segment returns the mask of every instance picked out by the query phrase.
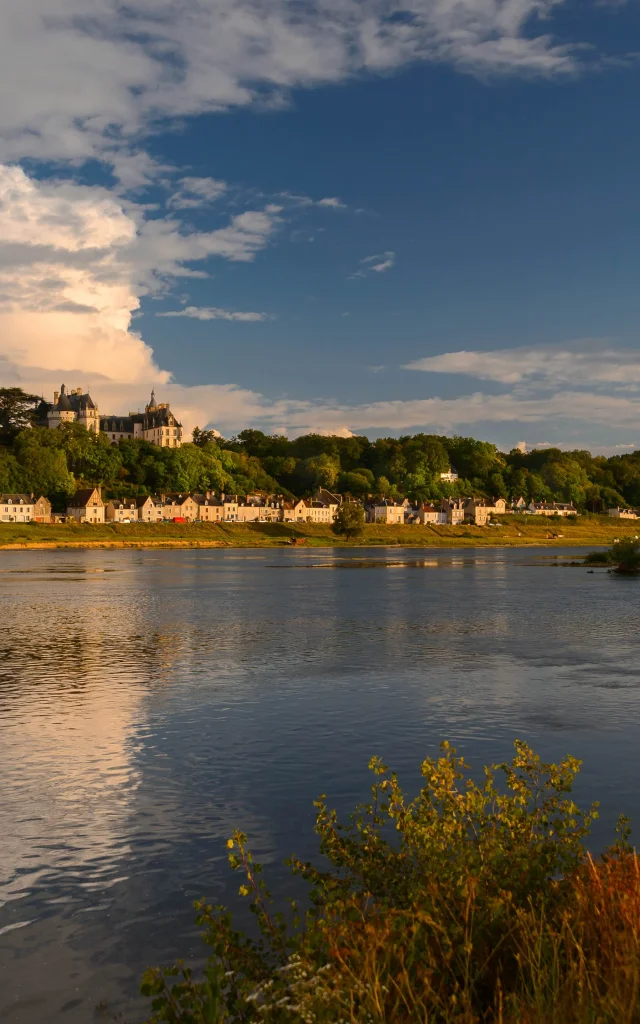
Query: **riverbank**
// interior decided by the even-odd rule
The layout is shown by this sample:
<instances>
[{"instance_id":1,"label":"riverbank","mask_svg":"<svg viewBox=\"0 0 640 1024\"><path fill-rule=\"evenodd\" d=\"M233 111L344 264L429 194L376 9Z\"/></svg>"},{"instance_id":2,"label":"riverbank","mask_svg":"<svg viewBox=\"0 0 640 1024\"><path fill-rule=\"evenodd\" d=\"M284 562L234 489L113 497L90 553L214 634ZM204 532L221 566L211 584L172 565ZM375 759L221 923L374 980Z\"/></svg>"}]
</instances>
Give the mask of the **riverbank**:
<instances>
[{"instance_id":1,"label":"riverbank","mask_svg":"<svg viewBox=\"0 0 640 1024\"><path fill-rule=\"evenodd\" d=\"M327 525L253 523L249 524L217 523L106 524L100 525L0 523L0 550L86 548L149 548L280 547L294 544L307 547L357 547L390 546L408 547L559 546L608 546L618 539L634 537L640 530L640 522L619 520L606 516L589 515L553 521L542 517L526 516L504 516L497 521L499 525L484 527L466 526L401 526L367 525L358 539L350 540L337 536Z\"/></svg>"}]
</instances>

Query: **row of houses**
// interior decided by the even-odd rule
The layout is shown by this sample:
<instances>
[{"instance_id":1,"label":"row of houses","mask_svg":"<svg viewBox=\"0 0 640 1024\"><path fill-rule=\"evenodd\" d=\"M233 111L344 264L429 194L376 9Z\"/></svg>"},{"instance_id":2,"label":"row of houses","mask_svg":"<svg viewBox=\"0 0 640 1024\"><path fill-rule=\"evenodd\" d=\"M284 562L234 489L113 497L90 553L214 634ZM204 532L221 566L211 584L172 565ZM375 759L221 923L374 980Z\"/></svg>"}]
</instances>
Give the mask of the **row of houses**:
<instances>
[{"instance_id":1,"label":"row of houses","mask_svg":"<svg viewBox=\"0 0 640 1024\"><path fill-rule=\"evenodd\" d=\"M67 509L67 517L81 523L138 522L154 523L167 521L180 522L309 522L330 525L336 517L342 498L321 488L314 498L290 501L254 495L241 499L236 495L216 494L212 492L175 494L103 501L100 488L80 490L71 500Z\"/></svg>"},{"instance_id":2,"label":"row of houses","mask_svg":"<svg viewBox=\"0 0 640 1024\"><path fill-rule=\"evenodd\" d=\"M276 522L309 523L329 525L335 520L343 498L321 487L313 498L294 500L253 495L239 500L238 495L215 494L211 492L144 496L120 500L104 500L99 487L79 490L69 502L65 516L52 516L51 503L46 497L23 494L0 494L0 521L48 522L67 518L80 523L187 522ZM486 499L443 499L439 504L421 503L413 506L408 499L400 501L382 499L364 504L365 518L370 523L389 525L417 524L448 525L471 524L484 527L492 517L518 512L547 516L577 515L574 505L558 503L526 503L521 497L508 505L504 498ZM630 518L627 511L617 510L621 515Z\"/></svg>"},{"instance_id":3,"label":"row of houses","mask_svg":"<svg viewBox=\"0 0 640 1024\"><path fill-rule=\"evenodd\" d=\"M384 501L365 506L367 521L378 523L394 524L407 523L440 525L459 525L465 523L484 527L492 517L518 512L546 516L559 516L564 517L578 514L577 509L570 503L528 503L521 497L508 504L504 498L485 499L468 498L445 499L438 504L423 503L413 507L406 498L403 503Z\"/></svg>"}]
</instances>

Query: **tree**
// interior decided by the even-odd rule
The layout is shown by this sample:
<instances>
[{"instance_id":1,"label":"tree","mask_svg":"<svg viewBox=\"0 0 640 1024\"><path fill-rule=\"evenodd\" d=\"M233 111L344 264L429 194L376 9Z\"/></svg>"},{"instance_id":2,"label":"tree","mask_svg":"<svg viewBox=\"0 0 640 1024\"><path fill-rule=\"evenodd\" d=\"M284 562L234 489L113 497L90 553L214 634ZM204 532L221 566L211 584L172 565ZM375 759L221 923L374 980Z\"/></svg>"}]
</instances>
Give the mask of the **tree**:
<instances>
[{"instance_id":1,"label":"tree","mask_svg":"<svg viewBox=\"0 0 640 1024\"><path fill-rule=\"evenodd\" d=\"M364 528L365 520L364 508L359 503L353 502L346 502L340 508L333 524L333 531L350 539L361 534Z\"/></svg>"},{"instance_id":2,"label":"tree","mask_svg":"<svg viewBox=\"0 0 640 1024\"><path fill-rule=\"evenodd\" d=\"M214 430L202 430L196 426L192 432L192 440L194 445L201 448L210 443L214 443L215 445L218 436Z\"/></svg>"},{"instance_id":3,"label":"tree","mask_svg":"<svg viewBox=\"0 0 640 1024\"><path fill-rule=\"evenodd\" d=\"M341 491L356 496L364 496L368 494L373 490L374 484L373 473L369 470L363 469L353 471L341 474L339 482Z\"/></svg>"},{"instance_id":4,"label":"tree","mask_svg":"<svg viewBox=\"0 0 640 1024\"><path fill-rule=\"evenodd\" d=\"M29 492L47 495L58 507L65 507L66 499L76 490L76 482L68 467L64 450L53 442L58 440L57 432L35 428L31 430L24 430L18 435L14 444L14 452L19 468L19 490Z\"/></svg>"},{"instance_id":5,"label":"tree","mask_svg":"<svg viewBox=\"0 0 640 1024\"><path fill-rule=\"evenodd\" d=\"M9 442L21 430L31 425L34 409L42 402L40 397L26 393L23 389L16 387L0 388L0 441Z\"/></svg>"}]
</instances>

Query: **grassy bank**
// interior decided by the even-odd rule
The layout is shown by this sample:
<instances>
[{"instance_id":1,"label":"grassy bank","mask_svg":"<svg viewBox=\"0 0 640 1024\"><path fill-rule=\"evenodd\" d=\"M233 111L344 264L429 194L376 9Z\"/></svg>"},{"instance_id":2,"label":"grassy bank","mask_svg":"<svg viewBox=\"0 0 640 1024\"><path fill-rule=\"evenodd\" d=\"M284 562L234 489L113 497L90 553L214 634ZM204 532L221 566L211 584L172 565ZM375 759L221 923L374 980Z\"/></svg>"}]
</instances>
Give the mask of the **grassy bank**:
<instances>
[{"instance_id":1,"label":"grassy bank","mask_svg":"<svg viewBox=\"0 0 640 1024\"><path fill-rule=\"evenodd\" d=\"M586 841L597 807L583 814L569 796L580 762L568 756L561 764L544 764L525 743L516 742L513 762L488 767L479 785L462 759L445 743L440 757L422 764L423 788L416 799L408 801L393 773L375 757L370 764L374 777L371 801L342 823L322 798L317 803L316 828L323 860L320 868L293 858L289 867L309 884L309 910L280 916L240 831L228 841L230 866L241 875L240 895L248 899L262 934L260 942L234 929L227 911L197 902L198 920L211 953L201 973L182 963L147 971L141 991L153 1000L149 1024L253 1024L258 1021L285 1024L633 1024L640 1022L640 865L628 841L627 821L620 819L615 844L596 861L587 852Z\"/></svg>"},{"instance_id":2,"label":"grassy bank","mask_svg":"<svg viewBox=\"0 0 640 1024\"><path fill-rule=\"evenodd\" d=\"M592 546L609 545L617 538L632 537L640 531L640 522L617 520L604 516L581 516L574 519L554 520L531 516L503 516L497 526L485 527L463 526L397 526L367 525L360 537L351 541L336 536L328 526L301 524L173 524L107 524L99 526L63 524L57 525L0 523L0 549L40 548L183 547L275 547L289 545L294 537L298 544L310 547L338 546L342 547L391 545L421 547L529 546L533 545L566 546L577 545Z\"/></svg>"}]
</instances>

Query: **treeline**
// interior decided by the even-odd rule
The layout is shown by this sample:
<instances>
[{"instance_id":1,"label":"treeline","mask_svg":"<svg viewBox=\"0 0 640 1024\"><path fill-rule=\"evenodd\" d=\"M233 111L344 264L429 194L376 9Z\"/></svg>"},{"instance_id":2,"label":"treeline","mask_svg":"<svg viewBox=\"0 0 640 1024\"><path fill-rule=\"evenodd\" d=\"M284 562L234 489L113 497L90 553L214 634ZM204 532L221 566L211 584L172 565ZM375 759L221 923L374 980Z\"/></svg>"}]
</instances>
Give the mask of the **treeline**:
<instances>
[{"instance_id":1,"label":"treeline","mask_svg":"<svg viewBox=\"0 0 640 1024\"><path fill-rule=\"evenodd\" d=\"M141 440L124 440L113 446L105 435L93 435L75 423L54 431L34 425L38 421L37 398L15 389L0 389L0 492L36 492L46 494L60 507L78 486L101 484L106 496L120 498L145 494L211 490L243 495L261 492L307 497L320 486L363 500L371 496L406 497L415 502L467 495L572 502L579 508L595 512L617 505L640 506L640 452L606 458L580 450L565 452L551 448L503 453L493 444L467 437L426 434L371 440L363 436L344 437L309 434L293 439L248 428L229 440L218 437L211 431L194 430L192 441L176 449L158 447ZM452 484L442 480L440 474L454 468L460 478Z\"/></svg>"},{"instance_id":2,"label":"treeline","mask_svg":"<svg viewBox=\"0 0 640 1024\"><path fill-rule=\"evenodd\" d=\"M426 501L452 496L523 497L528 500L573 502L577 507L594 511L622 504L640 505L640 452L606 458L581 450L565 452L555 448L536 449L526 454L517 449L504 454L492 443L461 436L450 437L423 433L395 438L382 438L372 441L363 436L343 437L310 434L291 440L283 436L270 436L256 430L245 430L230 441L218 439L220 448L258 459L266 472L294 494L305 495L319 485L361 498L376 494ZM454 467L460 479L453 483L443 482L439 475ZM209 434L196 432L196 443Z\"/></svg>"},{"instance_id":3,"label":"treeline","mask_svg":"<svg viewBox=\"0 0 640 1024\"><path fill-rule=\"evenodd\" d=\"M606 459L583 451L563 452L557 449L502 453L492 444L470 438L420 434L372 441L360 436L348 438L310 434L293 440L248 429L229 441L196 430L194 441L176 449L158 447L141 440L124 440L113 446L105 435L93 435L75 423L53 431L39 427L22 428L0 448L0 492L22 491L44 493L61 506L77 487L101 483L107 496L120 498L147 493L205 491L245 494L262 492L301 496L312 494L319 485L363 500L374 495L405 496L414 501L436 500L446 496L523 497L528 500L573 502L577 507L596 512L613 505L640 505L640 452ZM454 484L442 481L439 474L454 466L460 477Z\"/></svg>"}]
</instances>

